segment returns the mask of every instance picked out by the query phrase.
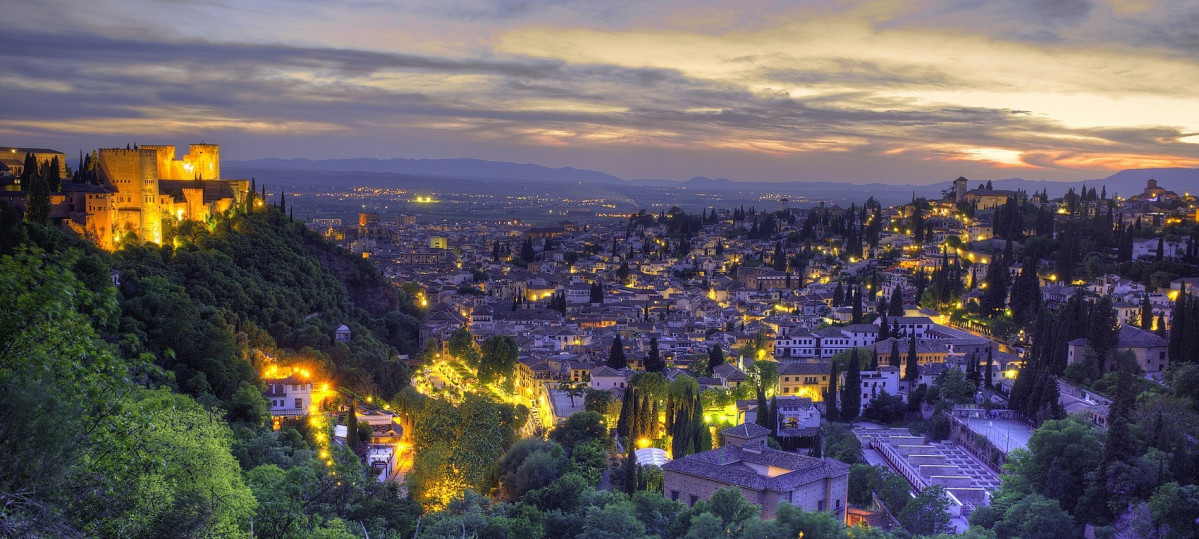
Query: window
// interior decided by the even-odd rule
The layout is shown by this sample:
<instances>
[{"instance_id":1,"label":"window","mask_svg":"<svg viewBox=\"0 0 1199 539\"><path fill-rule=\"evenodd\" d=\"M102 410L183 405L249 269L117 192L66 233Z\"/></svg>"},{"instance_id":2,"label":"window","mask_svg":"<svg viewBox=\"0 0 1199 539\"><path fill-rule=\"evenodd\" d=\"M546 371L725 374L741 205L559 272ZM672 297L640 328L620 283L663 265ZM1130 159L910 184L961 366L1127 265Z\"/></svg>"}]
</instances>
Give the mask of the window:
<instances>
[{"instance_id":1,"label":"window","mask_svg":"<svg viewBox=\"0 0 1199 539\"><path fill-rule=\"evenodd\" d=\"M675 490L671 490L671 500L674 501L678 501L679 495L679 491Z\"/></svg>"},{"instance_id":2,"label":"window","mask_svg":"<svg viewBox=\"0 0 1199 539\"><path fill-rule=\"evenodd\" d=\"M697 496L693 495L689 495L690 501L689 505L694 505L698 500Z\"/></svg>"},{"instance_id":3,"label":"window","mask_svg":"<svg viewBox=\"0 0 1199 539\"><path fill-rule=\"evenodd\" d=\"M820 500L819 502L818 500L817 510L819 511L823 511L825 507L825 502L824 500Z\"/></svg>"},{"instance_id":4,"label":"window","mask_svg":"<svg viewBox=\"0 0 1199 539\"><path fill-rule=\"evenodd\" d=\"M295 397L295 407L298 408L303 408L303 403L302 398L297 397L296 399Z\"/></svg>"},{"instance_id":5,"label":"window","mask_svg":"<svg viewBox=\"0 0 1199 539\"><path fill-rule=\"evenodd\" d=\"M1164 360L1165 360L1166 356L1166 352L1162 351L1164 352L1159 352L1159 359Z\"/></svg>"}]
</instances>

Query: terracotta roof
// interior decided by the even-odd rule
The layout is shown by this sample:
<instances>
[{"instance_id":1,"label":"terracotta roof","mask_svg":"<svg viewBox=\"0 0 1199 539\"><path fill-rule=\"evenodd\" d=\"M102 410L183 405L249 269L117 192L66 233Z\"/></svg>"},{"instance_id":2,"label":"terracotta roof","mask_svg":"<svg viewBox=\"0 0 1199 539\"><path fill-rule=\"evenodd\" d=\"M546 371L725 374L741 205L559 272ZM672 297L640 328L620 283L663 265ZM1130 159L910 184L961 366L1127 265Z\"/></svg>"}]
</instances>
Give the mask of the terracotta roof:
<instances>
[{"instance_id":1,"label":"terracotta roof","mask_svg":"<svg viewBox=\"0 0 1199 539\"><path fill-rule=\"evenodd\" d=\"M802 485L825 479L848 475L849 465L830 459L820 459L772 449L759 443L744 447L727 445L715 450L688 455L662 465L663 470L690 475L758 491L789 492ZM776 467L791 471L772 477L760 474L752 465Z\"/></svg>"}]
</instances>

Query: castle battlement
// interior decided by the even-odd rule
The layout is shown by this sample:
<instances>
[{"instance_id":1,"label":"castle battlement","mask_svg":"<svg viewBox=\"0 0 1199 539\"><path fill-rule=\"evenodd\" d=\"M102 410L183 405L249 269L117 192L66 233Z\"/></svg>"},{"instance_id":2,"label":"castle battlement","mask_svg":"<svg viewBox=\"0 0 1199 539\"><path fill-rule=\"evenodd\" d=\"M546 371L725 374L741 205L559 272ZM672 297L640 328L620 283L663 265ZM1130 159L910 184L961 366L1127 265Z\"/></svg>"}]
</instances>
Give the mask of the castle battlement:
<instances>
[{"instance_id":1,"label":"castle battlement","mask_svg":"<svg viewBox=\"0 0 1199 539\"><path fill-rule=\"evenodd\" d=\"M97 153L101 181L113 188L110 198L111 215L104 226L88 232L99 239L102 246L110 249L124 233L136 233L142 240L162 243L163 219L190 220L203 220L213 213L222 212L245 199L249 181L240 180L221 180L219 164L219 144L190 144L188 153L176 160L176 147L171 145L143 145L136 148L102 148ZM202 180L197 187L195 180Z\"/></svg>"}]
</instances>

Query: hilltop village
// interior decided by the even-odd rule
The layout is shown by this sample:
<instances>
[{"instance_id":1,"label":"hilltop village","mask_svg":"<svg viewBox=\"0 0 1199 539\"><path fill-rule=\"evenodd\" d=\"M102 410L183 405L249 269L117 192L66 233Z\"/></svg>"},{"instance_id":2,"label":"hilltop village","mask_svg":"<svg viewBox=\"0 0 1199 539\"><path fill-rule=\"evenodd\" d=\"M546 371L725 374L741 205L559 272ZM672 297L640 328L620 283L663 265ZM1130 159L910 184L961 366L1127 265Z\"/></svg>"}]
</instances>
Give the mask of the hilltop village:
<instances>
[{"instance_id":1,"label":"hilltop village","mask_svg":"<svg viewBox=\"0 0 1199 539\"><path fill-rule=\"evenodd\" d=\"M474 491L537 513L539 531L553 521L575 532L622 523L615 535L702 536L705 514L729 534L765 529L791 536L812 513L839 533L1024 537L1139 530L1125 521L1140 514L1153 530L1184 530L1197 502L1195 390L1199 381L1199 251L1196 200L1148 179L1143 194L1110 197L1102 184L1052 197L959 178L939 197L886 208L869 196L847 207L822 203L793 207L785 197L760 207L653 208L619 218L531 226L518 220L423 224L419 215L360 214L356 223L293 220L283 197L272 200L249 181L221 178L218 146L194 144L180 161L166 145L102 150L82 157L80 171L68 171L63 153L6 147L4 200L31 221L77 235L121 257L109 276L123 298L150 284L146 248L190 280L213 270L178 257L225 247L246 230L282 230L342 283L340 300L287 315L222 311L246 365L249 399L264 406L259 425L280 436L295 434L331 477L345 477L344 459L447 530L486 530L528 517L471 496ZM198 365L162 383L199 398L230 395ZM262 263L266 280L303 294L302 277L274 275L273 261L235 261L221 264ZM674 516L656 524L631 507L651 507ZM621 494L623 501L582 501L580 492ZM747 506L744 516L724 518L727 504ZM222 302L216 286L195 297Z\"/></svg>"}]
</instances>

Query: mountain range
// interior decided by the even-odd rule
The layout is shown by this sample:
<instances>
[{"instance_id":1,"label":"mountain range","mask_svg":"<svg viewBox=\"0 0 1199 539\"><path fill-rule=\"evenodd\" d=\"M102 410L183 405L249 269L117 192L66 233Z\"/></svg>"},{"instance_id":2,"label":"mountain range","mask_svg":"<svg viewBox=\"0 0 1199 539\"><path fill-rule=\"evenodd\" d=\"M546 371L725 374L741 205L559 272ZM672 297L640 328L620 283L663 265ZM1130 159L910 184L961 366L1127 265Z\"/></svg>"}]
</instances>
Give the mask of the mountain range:
<instances>
[{"instance_id":1,"label":"mountain range","mask_svg":"<svg viewBox=\"0 0 1199 539\"><path fill-rule=\"evenodd\" d=\"M830 193L844 194L846 183L822 181L767 182L761 181L736 181L725 178L710 178L698 176L683 181L667 179L625 179L599 171L567 167L553 168L535 164L460 158L451 159L361 158L316 160L267 158L241 161L227 160L225 166L249 172L257 170L391 173L418 176L506 181L522 181L640 186L645 187L679 187L709 191L767 191L820 196ZM1071 188L1079 189L1083 186L1105 186L1108 194L1130 196L1143 190L1148 179L1155 178L1163 188L1180 192L1199 191L1199 168L1148 168L1123 170L1107 177L1075 182L1011 178L990 180L995 189L1022 190L1029 192L1048 190L1051 196L1060 196ZM854 184L854 188L873 194L879 198L894 198L902 196L933 196L952 186L952 179L925 185L901 185L877 183ZM971 179L971 188L987 181Z\"/></svg>"}]
</instances>

